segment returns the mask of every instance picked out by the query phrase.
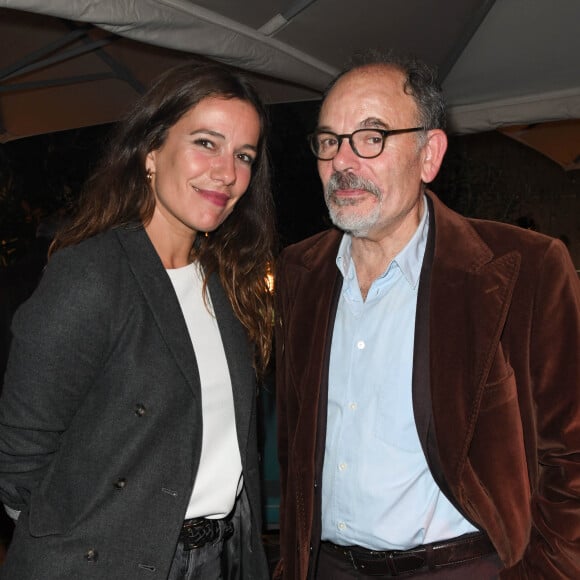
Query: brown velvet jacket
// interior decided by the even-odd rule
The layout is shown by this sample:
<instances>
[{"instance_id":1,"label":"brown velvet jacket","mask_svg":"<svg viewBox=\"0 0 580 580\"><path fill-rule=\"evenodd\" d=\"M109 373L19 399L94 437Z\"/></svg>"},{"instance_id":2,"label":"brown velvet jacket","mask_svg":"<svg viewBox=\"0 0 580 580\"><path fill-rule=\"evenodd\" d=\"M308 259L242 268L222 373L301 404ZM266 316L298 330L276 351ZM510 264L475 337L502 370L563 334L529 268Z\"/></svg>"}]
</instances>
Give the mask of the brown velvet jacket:
<instances>
[{"instance_id":1,"label":"brown velvet jacket","mask_svg":"<svg viewBox=\"0 0 580 580\"><path fill-rule=\"evenodd\" d=\"M469 520L488 534L505 566L501 579L580 579L580 284L566 248L556 239L504 224L464 218L453 212L429 192L431 227L418 295L413 378L414 417L430 469L442 490ZM287 248L280 257L276 280L279 310L276 380L281 474L281 558L275 577L287 579L306 579L315 564L320 541L320 488L325 432L330 342L342 279L334 262L342 233L332 229Z\"/></svg>"}]
</instances>

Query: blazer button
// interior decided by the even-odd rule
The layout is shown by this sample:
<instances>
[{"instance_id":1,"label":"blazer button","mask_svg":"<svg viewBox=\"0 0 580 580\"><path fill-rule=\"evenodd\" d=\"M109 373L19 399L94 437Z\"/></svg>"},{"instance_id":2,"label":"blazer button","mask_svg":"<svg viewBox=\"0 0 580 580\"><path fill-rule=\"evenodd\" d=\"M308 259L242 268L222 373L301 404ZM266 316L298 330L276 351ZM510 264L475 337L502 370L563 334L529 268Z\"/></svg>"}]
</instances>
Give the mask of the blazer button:
<instances>
[{"instance_id":1,"label":"blazer button","mask_svg":"<svg viewBox=\"0 0 580 580\"><path fill-rule=\"evenodd\" d=\"M114 487L120 490L125 488L127 484L127 480L124 478L120 478L114 483Z\"/></svg>"},{"instance_id":2,"label":"blazer button","mask_svg":"<svg viewBox=\"0 0 580 580\"><path fill-rule=\"evenodd\" d=\"M98 553L95 549L90 549L85 553L84 557L87 562L96 562L98 559Z\"/></svg>"},{"instance_id":3,"label":"blazer button","mask_svg":"<svg viewBox=\"0 0 580 580\"><path fill-rule=\"evenodd\" d=\"M146 412L146 409L144 405L140 404L138 404L135 409L135 414L140 417L144 416Z\"/></svg>"}]
</instances>

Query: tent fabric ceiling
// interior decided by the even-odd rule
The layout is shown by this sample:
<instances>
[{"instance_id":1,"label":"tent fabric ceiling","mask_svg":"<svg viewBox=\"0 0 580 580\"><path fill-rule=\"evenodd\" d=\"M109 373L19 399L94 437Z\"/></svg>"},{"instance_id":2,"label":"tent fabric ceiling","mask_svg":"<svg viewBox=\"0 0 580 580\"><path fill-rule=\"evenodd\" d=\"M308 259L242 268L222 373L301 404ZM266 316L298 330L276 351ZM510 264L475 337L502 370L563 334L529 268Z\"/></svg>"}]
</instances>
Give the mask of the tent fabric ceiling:
<instances>
[{"instance_id":1,"label":"tent fabric ceiling","mask_svg":"<svg viewBox=\"0 0 580 580\"><path fill-rule=\"evenodd\" d=\"M62 129L113 120L163 69L186 59L214 59L252 72L266 101L274 103L315 99L352 53L368 47L396 49L414 53L438 67L448 104L451 131L459 133L488 130L515 124L524 125L580 118L580 36L576 30L580 21L579 0L461 0L362 0L354 5L351 0L196 0L50 0L0 0L0 142L53 129L58 122ZM34 61L30 56L53 57L49 51L40 55L43 47L76 33L79 37L61 48L67 57L33 70L20 68ZM53 121L34 121L41 113L49 113ZM77 80L67 88L66 78ZM67 89L75 96L64 97ZM78 58L67 56L80 51Z\"/></svg>"}]
</instances>

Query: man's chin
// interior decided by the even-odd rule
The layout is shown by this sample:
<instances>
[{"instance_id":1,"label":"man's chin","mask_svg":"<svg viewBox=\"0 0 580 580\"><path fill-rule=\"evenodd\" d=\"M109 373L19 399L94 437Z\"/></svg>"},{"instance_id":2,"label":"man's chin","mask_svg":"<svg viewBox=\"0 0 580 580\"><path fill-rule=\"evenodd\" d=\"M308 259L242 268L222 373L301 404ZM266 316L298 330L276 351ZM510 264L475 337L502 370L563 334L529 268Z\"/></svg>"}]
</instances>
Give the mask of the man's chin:
<instances>
[{"instance_id":1,"label":"man's chin","mask_svg":"<svg viewBox=\"0 0 580 580\"><path fill-rule=\"evenodd\" d=\"M367 220L355 219L349 219L336 213L331 211L330 214L330 219L335 226L346 233L355 237L366 237L370 229L370 225Z\"/></svg>"}]
</instances>

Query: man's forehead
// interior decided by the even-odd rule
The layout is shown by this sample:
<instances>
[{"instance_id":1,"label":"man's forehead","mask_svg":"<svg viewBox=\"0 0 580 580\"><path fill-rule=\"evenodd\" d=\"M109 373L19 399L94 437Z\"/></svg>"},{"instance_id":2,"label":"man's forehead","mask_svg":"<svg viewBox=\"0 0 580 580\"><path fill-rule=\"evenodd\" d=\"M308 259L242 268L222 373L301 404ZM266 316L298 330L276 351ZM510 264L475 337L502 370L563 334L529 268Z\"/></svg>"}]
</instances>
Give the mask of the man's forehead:
<instances>
[{"instance_id":1,"label":"man's forehead","mask_svg":"<svg viewBox=\"0 0 580 580\"><path fill-rule=\"evenodd\" d=\"M346 87L357 86L370 86L370 88L379 88L382 86L388 86L390 90L398 92L404 93L405 77L404 73L394 66L383 64L373 64L360 67L346 73L341 77L337 81L330 91L328 97L334 92L342 90Z\"/></svg>"},{"instance_id":2,"label":"man's forehead","mask_svg":"<svg viewBox=\"0 0 580 580\"><path fill-rule=\"evenodd\" d=\"M359 123L363 123L366 118L381 118L388 123L389 117L398 116L407 112L414 117L416 110L416 105L413 98L405 92L405 77L401 71L392 67L384 65L370 65L350 71L340 78L332 88L325 99L320 110L319 123L324 124L329 117L346 115L350 117L356 116Z\"/></svg>"}]
</instances>

